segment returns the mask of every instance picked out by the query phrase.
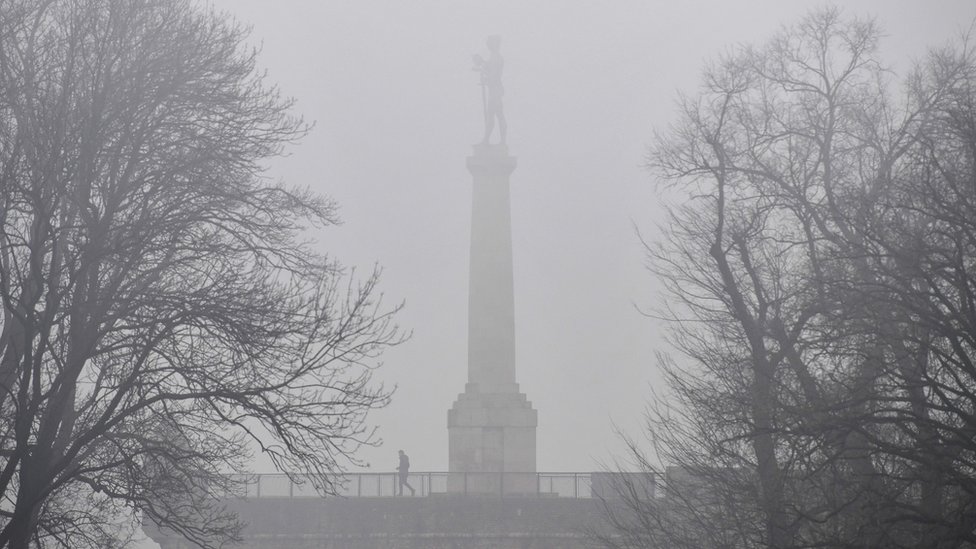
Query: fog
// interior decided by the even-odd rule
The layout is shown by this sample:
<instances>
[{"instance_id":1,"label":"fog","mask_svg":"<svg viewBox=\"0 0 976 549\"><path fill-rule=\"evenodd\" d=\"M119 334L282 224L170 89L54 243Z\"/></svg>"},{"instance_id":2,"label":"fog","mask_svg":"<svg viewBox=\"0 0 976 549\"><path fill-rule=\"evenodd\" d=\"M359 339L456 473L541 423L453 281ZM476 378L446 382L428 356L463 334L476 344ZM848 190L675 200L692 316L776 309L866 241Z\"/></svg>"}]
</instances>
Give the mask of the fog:
<instances>
[{"instance_id":1,"label":"fog","mask_svg":"<svg viewBox=\"0 0 976 549\"><path fill-rule=\"evenodd\" d=\"M446 412L466 382L467 304L471 179L464 162L482 133L481 94L470 56L485 52L485 36L502 35L509 152L519 160L511 181L518 381L538 412L538 470L543 471L590 471L623 452L617 430L640 436L643 410L658 380L655 352L669 352L662 325L640 313L662 298L646 265L638 232L652 241L663 213L655 180L642 166L646 149L675 116L675 100L680 90L694 91L705 61L739 44L759 42L821 1L772 1L458 2L423 0L381 2L218 0L213 7L253 26L252 39L262 50L259 61L284 94L296 98L295 112L316 124L310 135L268 166L268 176L325 193L339 203L344 224L321 233L320 246L362 277L379 264L387 305L406 304L397 322L413 335L408 342L387 352L376 379L397 388L391 405L370 415L383 444L360 453L373 471L393 471L398 448L409 453L413 471L447 470ZM976 12L971 0L910 1L862 0L843 3L848 14L876 16L888 35L880 49L898 70L967 26ZM255 469L268 472L269 464L258 460Z\"/></svg>"}]
</instances>

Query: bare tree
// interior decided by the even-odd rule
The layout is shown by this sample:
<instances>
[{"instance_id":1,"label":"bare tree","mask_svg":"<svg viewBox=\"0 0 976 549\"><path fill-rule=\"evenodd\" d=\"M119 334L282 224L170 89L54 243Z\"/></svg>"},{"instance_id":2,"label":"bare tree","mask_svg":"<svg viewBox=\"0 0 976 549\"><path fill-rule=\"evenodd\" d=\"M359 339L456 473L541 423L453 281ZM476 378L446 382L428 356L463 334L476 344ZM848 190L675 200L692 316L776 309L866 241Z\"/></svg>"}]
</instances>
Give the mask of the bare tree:
<instances>
[{"instance_id":1,"label":"bare tree","mask_svg":"<svg viewBox=\"0 0 976 549\"><path fill-rule=\"evenodd\" d=\"M669 483L668 509L656 511L655 537L668 532L670 545L732 547L955 547L972 542L971 507L970 422L974 391L968 368L968 327L957 317L966 308L972 252L966 233L972 214L962 192L945 192L949 181L972 180L970 136L973 64L970 50L938 53L911 78L904 100L893 98L890 73L876 59L879 32L873 21L843 18L836 8L817 10L761 47L744 47L708 67L701 95L682 100L682 119L651 153L650 164L689 198L672 212L664 244L650 247L651 264L670 290L670 308L662 314L673 322L674 341L687 360L663 361L674 405L659 405L650 415L650 427L661 461L677 466L690 481Z\"/></svg>"},{"instance_id":2,"label":"bare tree","mask_svg":"<svg viewBox=\"0 0 976 549\"><path fill-rule=\"evenodd\" d=\"M376 272L357 283L306 239L309 232L336 223L335 204L308 191L272 184L261 176L261 162L304 134L306 124L288 114L290 106L255 70L255 53L244 46L245 30L187 0L2 0L0 4L0 293L3 311L0 348L0 548L108 546L125 533L125 524L110 525L121 509L177 531L201 546L212 547L235 535L239 524L218 502L233 486L226 473L246 468L252 446L326 494L357 447L374 439L364 420L369 410L387 403L390 393L370 379L379 352L400 340L389 310L378 304Z\"/></svg>"},{"instance_id":3,"label":"bare tree","mask_svg":"<svg viewBox=\"0 0 976 549\"><path fill-rule=\"evenodd\" d=\"M876 261L884 308L892 372L902 390L887 401L884 410L896 419L897 434L879 441L884 451L900 463L899 475L913 496L899 506L900 513L919 525L920 531L933 547L936 541L947 547L976 543L976 535L969 519L976 510L976 486L972 474L976 448L972 418L976 399L972 315L976 234L973 230L976 163L974 141L976 57L968 36L958 43L932 53L927 63L909 79L911 101L931 106L923 113L904 162L895 165L884 194L884 206L864 232L866 241L883 260Z\"/></svg>"}]
</instances>

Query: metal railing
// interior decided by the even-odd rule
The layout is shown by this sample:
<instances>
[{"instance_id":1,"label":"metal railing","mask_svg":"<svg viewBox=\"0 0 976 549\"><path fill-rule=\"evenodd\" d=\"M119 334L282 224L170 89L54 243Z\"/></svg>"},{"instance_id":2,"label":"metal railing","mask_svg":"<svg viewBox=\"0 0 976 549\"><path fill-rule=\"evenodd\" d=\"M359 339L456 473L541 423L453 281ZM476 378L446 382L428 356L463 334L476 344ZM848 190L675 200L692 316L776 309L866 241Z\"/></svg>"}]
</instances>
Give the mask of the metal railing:
<instances>
[{"instance_id":1,"label":"metal railing","mask_svg":"<svg viewBox=\"0 0 976 549\"><path fill-rule=\"evenodd\" d=\"M527 473L497 472L413 472L408 475L407 483L415 489L415 498L443 494L466 495L524 496L574 498L612 497L615 484L622 480L633 483L635 478L647 491L660 493L661 480L659 476L646 473L532 472ZM233 495L246 498L295 497L320 497L308 478L298 477L294 480L285 474L254 474L235 476ZM386 473L349 473L331 478L337 495L343 497L394 497L399 495L399 477L396 472ZM405 498L411 496L410 488L404 487Z\"/></svg>"}]
</instances>

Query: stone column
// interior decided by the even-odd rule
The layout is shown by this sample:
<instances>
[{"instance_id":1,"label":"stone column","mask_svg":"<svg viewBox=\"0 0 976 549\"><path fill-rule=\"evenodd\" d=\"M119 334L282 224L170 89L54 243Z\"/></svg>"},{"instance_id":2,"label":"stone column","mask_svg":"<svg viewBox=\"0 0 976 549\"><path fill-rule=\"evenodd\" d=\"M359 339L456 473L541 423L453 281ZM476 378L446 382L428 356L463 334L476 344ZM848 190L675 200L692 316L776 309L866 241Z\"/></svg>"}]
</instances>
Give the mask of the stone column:
<instances>
[{"instance_id":1,"label":"stone column","mask_svg":"<svg viewBox=\"0 0 976 549\"><path fill-rule=\"evenodd\" d=\"M516 383L514 303L509 188L509 178L517 164L504 145L477 145L466 163L473 179L469 304L468 383L448 414L449 444L449 491L475 493L535 493L537 414Z\"/></svg>"}]
</instances>

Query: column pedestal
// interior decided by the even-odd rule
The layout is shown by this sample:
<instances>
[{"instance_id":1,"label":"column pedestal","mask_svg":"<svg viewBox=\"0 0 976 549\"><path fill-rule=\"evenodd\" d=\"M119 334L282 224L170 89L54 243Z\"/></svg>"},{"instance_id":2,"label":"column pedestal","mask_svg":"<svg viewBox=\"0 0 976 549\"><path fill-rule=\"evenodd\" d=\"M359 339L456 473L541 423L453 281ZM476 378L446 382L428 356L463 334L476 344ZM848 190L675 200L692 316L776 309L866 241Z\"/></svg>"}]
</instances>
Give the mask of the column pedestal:
<instances>
[{"instance_id":1,"label":"column pedestal","mask_svg":"<svg viewBox=\"0 0 976 549\"><path fill-rule=\"evenodd\" d=\"M537 414L523 393L481 393L471 390L470 383L467 391L461 394L448 413L449 443L449 466L448 491L453 493L484 494L535 494L538 488L536 484L536 438Z\"/></svg>"}]
</instances>

